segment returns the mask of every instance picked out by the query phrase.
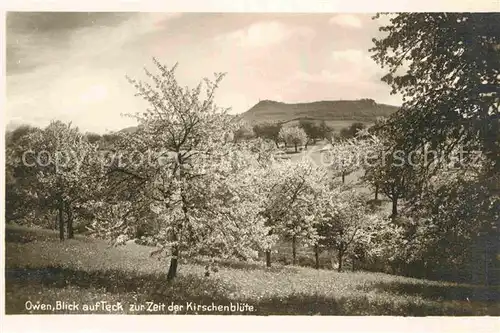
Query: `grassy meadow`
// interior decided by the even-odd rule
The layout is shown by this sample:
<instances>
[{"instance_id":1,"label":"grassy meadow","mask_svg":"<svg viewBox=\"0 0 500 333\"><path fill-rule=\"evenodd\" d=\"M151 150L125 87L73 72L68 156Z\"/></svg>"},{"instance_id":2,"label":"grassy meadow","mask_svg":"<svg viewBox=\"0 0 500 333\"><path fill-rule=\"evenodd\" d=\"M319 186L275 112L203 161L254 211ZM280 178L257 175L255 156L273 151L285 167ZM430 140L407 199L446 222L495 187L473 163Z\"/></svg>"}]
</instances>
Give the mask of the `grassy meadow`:
<instances>
[{"instance_id":1,"label":"grassy meadow","mask_svg":"<svg viewBox=\"0 0 500 333\"><path fill-rule=\"evenodd\" d=\"M204 262L199 261L181 262L177 279L170 283L166 283L167 259L158 260L149 256L151 248L131 243L120 247L110 248L105 242L78 235L75 239L60 242L55 231L8 225L6 231L6 314L93 313L162 314L168 313L197 314L300 315L396 315L407 316L450 315L500 315L498 302L499 290L485 287L414 279L378 273L356 272L338 272L331 270L285 265L275 262L273 268L266 268L263 262L223 262L218 264L218 271L205 276ZM100 309L84 312L81 308L77 311L63 310L57 311L26 309L28 300L32 304L54 304L58 301L71 303L88 304L105 301L109 304L121 303L124 309L110 312ZM221 311L187 310L187 302L203 304L229 305L239 303L253 306L253 311ZM151 304L147 302L186 305L182 311L148 311L149 305L140 310L132 311L129 305Z\"/></svg>"}]
</instances>

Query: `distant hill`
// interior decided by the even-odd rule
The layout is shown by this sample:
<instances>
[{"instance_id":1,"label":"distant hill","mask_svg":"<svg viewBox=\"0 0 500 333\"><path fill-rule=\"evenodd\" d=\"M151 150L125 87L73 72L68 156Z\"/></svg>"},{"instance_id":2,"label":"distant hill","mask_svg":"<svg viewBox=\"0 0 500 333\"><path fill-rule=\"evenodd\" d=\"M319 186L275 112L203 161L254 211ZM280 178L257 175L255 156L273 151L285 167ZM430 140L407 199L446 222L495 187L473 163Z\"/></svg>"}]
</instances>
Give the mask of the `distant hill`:
<instances>
[{"instance_id":1,"label":"distant hill","mask_svg":"<svg viewBox=\"0 0 500 333\"><path fill-rule=\"evenodd\" d=\"M361 99L358 100L318 101L314 102L290 104L268 100L261 101L245 112L237 115L235 115L235 119L241 119L253 125L266 122L279 122L286 123L286 126L292 126L298 124L299 120L324 121L336 131L349 126L354 122L361 122L368 125L373 123L379 117L387 117L396 112L400 107L384 104L379 104L371 99ZM131 127L120 130L123 132L134 132L137 127Z\"/></svg>"},{"instance_id":2,"label":"distant hill","mask_svg":"<svg viewBox=\"0 0 500 333\"><path fill-rule=\"evenodd\" d=\"M137 126L129 126L131 127L127 127L120 130L117 132L132 133L133 133L137 131Z\"/></svg>"},{"instance_id":3,"label":"distant hill","mask_svg":"<svg viewBox=\"0 0 500 333\"><path fill-rule=\"evenodd\" d=\"M387 117L397 111L399 107L385 104L379 104L370 99L357 100L319 101L315 102L290 104L268 100L261 101L247 111L240 115L242 119L250 123L255 124L265 122L284 122L297 121L301 119L307 119L319 121L323 120L329 123L351 123L355 121L370 123L374 122L379 117Z\"/></svg>"}]
</instances>

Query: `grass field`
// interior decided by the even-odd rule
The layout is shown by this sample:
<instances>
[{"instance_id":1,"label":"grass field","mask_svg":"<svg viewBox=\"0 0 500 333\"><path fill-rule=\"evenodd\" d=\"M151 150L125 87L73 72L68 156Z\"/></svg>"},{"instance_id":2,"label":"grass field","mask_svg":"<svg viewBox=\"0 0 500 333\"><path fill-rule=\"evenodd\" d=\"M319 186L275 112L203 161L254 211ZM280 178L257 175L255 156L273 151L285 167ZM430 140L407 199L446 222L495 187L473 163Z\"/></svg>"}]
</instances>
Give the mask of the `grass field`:
<instances>
[{"instance_id":1,"label":"grass field","mask_svg":"<svg viewBox=\"0 0 500 333\"><path fill-rule=\"evenodd\" d=\"M148 256L152 248L131 244L116 248L109 248L105 242L79 236L75 239L60 242L55 231L14 226L6 226L6 314L39 313L143 313L163 314L175 312L168 309L169 304L184 305L177 313L275 315L297 314L308 315L392 315L415 316L438 315L500 315L498 302L499 290L477 286L428 281L388 275L379 273L351 272L340 273L328 270L278 265L268 269L261 263L221 263L218 271L205 278L203 263L182 263L179 268L178 277L173 283L166 283L167 259L157 260ZM253 306L253 311L226 310L209 312L202 308L192 309L193 304L213 304L217 305L242 304L246 303ZM58 311L26 309L26 305L37 304L55 305L57 301L80 304L78 311L62 310ZM93 305L101 301L107 301L109 305L119 303L124 307L113 312L98 309L83 311L83 305ZM167 305L166 309L152 312L148 302L163 303ZM138 311L131 311L130 305L135 305Z\"/></svg>"}]
</instances>

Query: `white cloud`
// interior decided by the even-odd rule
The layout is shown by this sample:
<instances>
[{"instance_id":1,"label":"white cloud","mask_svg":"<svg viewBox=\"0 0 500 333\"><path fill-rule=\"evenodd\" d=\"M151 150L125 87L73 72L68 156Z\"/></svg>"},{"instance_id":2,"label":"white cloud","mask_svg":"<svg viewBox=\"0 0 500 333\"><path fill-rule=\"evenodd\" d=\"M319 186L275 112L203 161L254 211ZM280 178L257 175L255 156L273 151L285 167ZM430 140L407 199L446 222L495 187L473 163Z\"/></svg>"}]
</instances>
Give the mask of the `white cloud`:
<instances>
[{"instance_id":1,"label":"white cloud","mask_svg":"<svg viewBox=\"0 0 500 333\"><path fill-rule=\"evenodd\" d=\"M332 52L331 57L333 61L338 61L357 62L368 59L367 58L367 56L363 51L355 49L346 49L348 50L344 50L334 51Z\"/></svg>"},{"instance_id":2,"label":"white cloud","mask_svg":"<svg viewBox=\"0 0 500 333\"><path fill-rule=\"evenodd\" d=\"M164 29L163 22L179 17L182 13L140 13L132 18L114 27L99 28L92 26L81 29L73 33L70 46L67 50L71 52L70 57L86 59L90 57L100 57L106 53L119 53L122 46L128 43L133 42L145 34L146 34Z\"/></svg>"},{"instance_id":3,"label":"white cloud","mask_svg":"<svg viewBox=\"0 0 500 333\"><path fill-rule=\"evenodd\" d=\"M268 21L266 22L258 22L253 24L246 28L238 30L216 37L216 40L220 42L226 42L235 43L241 46L250 48L257 47L263 47L280 43L295 36L306 37L310 38L315 35L314 30L306 27L291 27L276 21Z\"/></svg>"},{"instance_id":4,"label":"white cloud","mask_svg":"<svg viewBox=\"0 0 500 333\"><path fill-rule=\"evenodd\" d=\"M216 99L217 105L221 107L226 108L231 107L231 113L241 113L246 111L252 107L255 103L255 101L250 95L231 91L227 90L225 91L220 91Z\"/></svg>"},{"instance_id":5,"label":"white cloud","mask_svg":"<svg viewBox=\"0 0 500 333\"><path fill-rule=\"evenodd\" d=\"M297 80L305 82L319 83L323 83L327 84L332 83L338 84L357 83L373 83L373 78L383 72L376 63L371 58L368 53L361 50L353 49L343 50L333 51L331 54L330 61L325 64L326 68L317 73L309 73L301 71L297 72L293 77L292 80Z\"/></svg>"},{"instance_id":6,"label":"white cloud","mask_svg":"<svg viewBox=\"0 0 500 333\"><path fill-rule=\"evenodd\" d=\"M398 15L394 13L386 13L388 14L380 15L379 17L375 22L380 26L386 26L391 24L391 19L396 17Z\"/></svg>"},{"instance_id":7,"label":"white cloud","mask_svg":"<svg viewBox=\"0 0 500 333\"><path fill-rule=\"evenodd\" d=\"M72 120L78 126L82 126L89 130L101 132L107 128L116 129L130 125L130 120L120 116L121 112L132 112L142 101L133 95L134 88L125 81L125 74L135 68L141 69L142 57L140 53L129 54L123 52L123 45L136 42L142 35L163 29L165 21L178 17L181 14L142 13L114 27L88 27L74 31L68 44L45 40L38 40L30 36L19 35L19 41L23 44L22 55L38 66L30 72L7 76L7 120L21 119L27 123L46 125L51 119ZM29 43L33 40L35 44Z\"/></svg>"},{"instance_id":8,"label":"white cloud","mask_svg":"<svg viewBox=\"0 0 500 333\"><path fill-rule=\"evenodd\" d=\"M80 101L84 102L85 103L93 103L98 101L103 100L107 97L108 93L108 90L106 86L101 84L94 84L89 87L85 92L80 95Z\"/></svg>"},{"instance_id":9,"label":"white cloud","mask_svg":"<svg viewBox=\"0 0 500 333\"><path fill-rule=\"evenodd\" d=\"M362 23L360 19L354 15L350 14L338 14L331 18L330 17L329 23L333 25L338 25L342 27L356 28L358 29L362 27Z\"/></svg>"},{"instance_id":10,"label":"white cloud","mask_svg":"<svg viewBox=\"0 0 500 333\"><path fill-rule=\"evenodd\" d=\"M382 72L382 70L376 62L371 58L370 54L366 51L355 49L349 49L345 50L333 51L331 54L331 60L333 68L339 68L344 71L351 72L355 72L360 74L361 78L369 78L374 75Z\"/></svg>"},{"instance_id":11,"label":"white cloud","mask_svg":"<svg viewBox=\"0 0 500 333\"><path fill-rule=\"evenodd\" d=\"M292 81L298 80L300 81L320 83L331 83L338 82L340 78L338 74L333 73L327 70L323 70L319 73L317 73L313 74L301 71L297 72L293 78Z\"/></svg>"},{"instance_id":12,"label":"white cloud","mask_svg":"<svg viewBox=\"0 0 500 333\"><path fill-rule=\"evenodd\" d=\"M277 102L282 102L284 100L282 95L281 94L277 94L273 96L272 100L279 101Z\"/></svg>"}]
</instances>

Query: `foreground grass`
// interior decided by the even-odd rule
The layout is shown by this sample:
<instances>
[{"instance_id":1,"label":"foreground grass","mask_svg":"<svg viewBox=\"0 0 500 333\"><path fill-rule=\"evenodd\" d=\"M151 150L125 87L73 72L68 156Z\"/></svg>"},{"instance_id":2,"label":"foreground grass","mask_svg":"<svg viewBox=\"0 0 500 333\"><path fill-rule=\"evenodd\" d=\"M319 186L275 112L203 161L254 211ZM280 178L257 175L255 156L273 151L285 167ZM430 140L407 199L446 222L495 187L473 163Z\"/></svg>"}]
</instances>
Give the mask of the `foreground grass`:
<instances>
[{"instance_id":1,"label":"foreground grass","mask_svg":"<svg viewBox=\"0 0 500 333\"><path fill-rule=\"evenodd\" d=\"M218 271L205 278L203 264L184 263L180 266L177 279L172 283L166 283L167 261L149 258L150 248L133 244L117 248L108 248L104 242L78 236L76 239L59 242L56 233L51 231L8 227L6 233L6 314L35 313L148 313L159 314L172 313L278 315L294 314L313 315L403 315L414 316L437 315L500 315L498 289L421 280L374 273L338 273L333 271L277 265L269 270L261 263L222 263ZM58 301L81 304L78 311L60 310L56 311L25 309L28 301L32 304L54 304ZM124 307L111 312L100 309L82 311L83 304L91 305L106 300L110 305L119 303ZM229 308L211 312L191 307L196 304L234 305ZM148 312L149 303L166 304L166 309ZM250 304L254 309L244 311L233 307L238 304ZM183 309L168 309L169 304L182 305ZM130 305L135 305L136 312L131 310Z\"/></svg>"}]
</instances>

